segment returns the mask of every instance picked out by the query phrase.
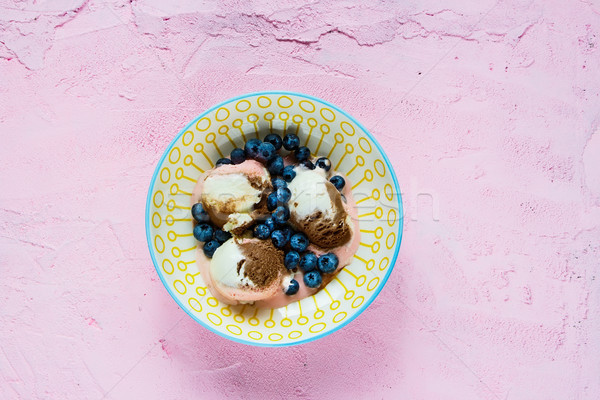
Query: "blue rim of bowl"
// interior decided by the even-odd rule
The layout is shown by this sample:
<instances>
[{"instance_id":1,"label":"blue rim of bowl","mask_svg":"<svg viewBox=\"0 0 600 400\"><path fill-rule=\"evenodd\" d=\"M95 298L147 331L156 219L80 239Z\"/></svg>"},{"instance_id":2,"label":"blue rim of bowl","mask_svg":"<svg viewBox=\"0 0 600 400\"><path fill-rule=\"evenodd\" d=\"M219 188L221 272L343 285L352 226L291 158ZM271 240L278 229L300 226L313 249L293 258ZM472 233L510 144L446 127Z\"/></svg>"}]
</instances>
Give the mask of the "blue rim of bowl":
<instances>
[{"instance_id":1,"label":"blue rim of bowl","mask_svg":"<svg viewBox=\"0 0 600 400\"><path fill-rule=\"evenodd\" d=\"M145 216L145 224L148 247L155 269L163 285L179 307L183 310L195 321L208 330L222 337L239 343L261 347L284 347L298 345L314 341L329 335L343 328L364 312L377 297L385 285L396 263L402 239L403 227L403 206L400 189L394 169L389 159L381 146L372 134L357 120L342 109L322 99L306 94L288 91L266 91L262 92L253 92L228 99L214 106L200 114L184 127L170 143L159 160L151 180L147 197ZM363 130L376 146L383 157L390 171L398 198L399 216L398 242L395 249L390 268L376 291L367 303L358 310L347 320L333 329L318 335L299 341L288 343L259 343L236 338L214 329L191 313L187 309L174 294L163 278L153 251L150 233L150 220L149 215L152 195L159 170L170 150L184 133L200 118L228 103L250 97L255 97L262 95L292 95L316 101L328 106L343 114Z\"/></svg>"}]
</instances>

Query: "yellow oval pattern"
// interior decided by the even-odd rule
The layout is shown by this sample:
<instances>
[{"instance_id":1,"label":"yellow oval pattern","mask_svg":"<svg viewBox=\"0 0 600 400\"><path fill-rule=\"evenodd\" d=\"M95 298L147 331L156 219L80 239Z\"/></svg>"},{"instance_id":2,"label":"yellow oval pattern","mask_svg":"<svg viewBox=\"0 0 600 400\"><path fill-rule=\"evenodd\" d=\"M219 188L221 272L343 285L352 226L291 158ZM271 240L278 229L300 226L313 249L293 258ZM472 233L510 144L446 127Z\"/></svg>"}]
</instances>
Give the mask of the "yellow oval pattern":
<instances>
[{"instance_id":1,"label":"yellow oval pattern","mask_svg":"<svg viewBox=\"0 0 600 400\"><path fill-rule=\"evenodd\" d=\"M164 241L160 235L156 235L154 241L155 248L158 253L163 253L165 249L165 245Z\"/></svg>"},{"instance_id":2,"label":"yellow oval pattern","mask_svg":"<svg viewBox=\"0 0 600 400\"><path fill-rule=\"evenodd\" d=\"M357 308L361 306L364 301L364 297L363 296L359 296L355 298L352 303L352 308Z\"/></svg>"},{"instance_id":3,"label":"yellow oval pattern","mask_svg":"<svg viewBox=\"0 0 600 400\"><path fill-rule=\"evenodd\" d=\"M320 111L320 116L328 122L332 122L335 121L336 117L332 110L328 108L322 108Z\"/></svg>"},{"instance_id":4,"label":"yellow oval pattern","mask_svg":"<svg viewBox=\"0 0 600 400\"><path fill-rule=\"evenodd\" d=\"M262 339L263 335L261 332L255 331L250 331L249 333L248 331L248 335L251 339L255 340L259 340Z\"/></svg>"},{"instance_id":5,"label":"yellow oval pattern","mask_svg":"<svg viewBox=\"0 0 600 400\"><path fill-rule=\"evenodd\" d=\"M278 341L282 339L283 339L283 335L282 335L279 333L271 333L269 336L269 340L274 341Z\"/></svg>"},{"instance_id":6,"label":"yellow oval pattern","mask_svg":"<svg viewBox=\"0 0 600 400\"><path fill-rule=\"evenodd\" d=\"M171 275L174 271L174 266L172 262L168 259L164 259L162 263L162 268L163 270L167 275ZM169 268L166 267L166 265L169 265Z\"/></svg>"},{"instance_id":7,"label":"yellow oval pattern","mask_svg":"<svg viewBox=\"0 0 600 400\"><path fill-rule=\"evenodd\" d=\"M303 112L312 113L316 110L316 106L311 101L303 100L299 102L299 106Z\"/></svg>"},{"instance_id":8,"label":"yellow oval pattern","mask_svg":"<svg viewBox=\"0 0 600 400\"><path fill-rule=\"evenodd\" d=\"M239 326L231 324L229 325L227 325L226 328L229 332L237 336L241 335L242 334L242 330Z\"/></svg>"},{"instance_id":9,"label":"yellow oval pattern","mask_svg":"<svg viewBox=\"0 0 600 400\"><path fill-rule=\"evenodd\" d=\"M282 96L277 100L277 104L282 108L288 108L292 106L293 105L293 101L290 97L286 96Z\"/></svg>"},{"instance_id":10,"label":"yellow oval pattern","mask_svg":"<svg viewBox=\"0 0 600 400\"><path fill-rule=\"evenodd\" d=\"M173 286L178 293L182 295L184 295L187 291L187 286L180 280L176 280L173 282Z\"/></svg>"},{"instance_id":11,"label":"yellow oval pattern","mask_svg":"<svg viewBox=\"0 0 600 400\"><path fill-rule=\"evenodd\" d=\"M314 324L309 327L309 331L312 333L318 333L325 329L326 328L326 324L322 322L321 322Z\"/></svg>"},{"instance_id":12,"label":"yellow oval pattern","mask_svg":"<svg viewBox=\"0 0 600 400\"><path fill-rule=\"evenodd\" d=\"M341 311L334 316L333 321L333 322L338 323L345 319L347 315L348 314L344 311Z\"/></svg>"},{"instance_id":13,"label":"yellow oval pattern","mask_svg":"<svg viewBox=\"0 0 600 400\"><path fill-rule=\"evenodd\" d=\"M294 331L293 331L288 334L288 337L293 340L300 338L303 334L301 331L296 331L298 330Z\"/></svg>"},{"instance_id":14,"label":"yellow oval pattern","mask_svg":"<svg viewBox=\"0 0 600 400\"><path fill-rule=\"evenodd\" d=\"M213 324L217 326L219 326L222 324L222 320L221 317L214 313L210 312L206 314L208 315L207 316L208 320Z\"/></svg>"},{"instance_id":15,"label":"yellow oval pattern","mask_svg":"<svg viewBox=\"0 0 600 400\"><path fill-rule=\"evenodd\" d=\"M237 102L235 107L238 112L244 112L248 111L251 107L251 103L247 100L241 100Z\"/></svg>"},{"instance_id":16,"label":"yellow oval pattern","mask_svg":"<svg viewBox=\"0 0 600 400\"><path fill-rule=\"evenodd\" d=\"M225 120L229 117L230 113L228 109L224 107L222 107L217 110L215 118L217 121L221 122Z\"/></svg>"},{"instance_id":17,"label":"yellow oval pattern","mask_svg":"<svg viewBox=\"0 0 600 400\"><path fill-rule=\"evenodd\" d=\"M372 291L376 288L379 283L380 279L379 277L375 277L368 283L367 288L370 291Z\"/></svg>"},{"instance_id":18,"label":"yellow oval pattern","mask_svg":"<svg viewBox=\"0 0 600 400\"><path fill-rule=\"evenodd\" d=\"M203 132L209 129L212 123L210 119L206 117L203 118L202 118L196 123L196 127L198 131Z\"/></svg>"},{"instance_id":19,"label":"yellow oval pattern","mask_svg":"<svg viewBox=\"0 0 600 400\"><path fill-rule=\"evenodd\" d=\"M344 133L348 135L349 136L354 136L355 132L355 129L352 124L349 123L345 121L343 121L342 123L341 121L340 127Z\"/></svg>"},{"instance_id":20,"label":"yellow oval pattern","mask_svg":"<svg viewBox=\"0 0 600 400\"><path fill-rule=\"evenodd\" d=\"M188 300L188 303L193 310L197 312L201 312L202 310L202 306L199 301L195 298L194 297L190 297Z\"/></svg>"}]
</instances>

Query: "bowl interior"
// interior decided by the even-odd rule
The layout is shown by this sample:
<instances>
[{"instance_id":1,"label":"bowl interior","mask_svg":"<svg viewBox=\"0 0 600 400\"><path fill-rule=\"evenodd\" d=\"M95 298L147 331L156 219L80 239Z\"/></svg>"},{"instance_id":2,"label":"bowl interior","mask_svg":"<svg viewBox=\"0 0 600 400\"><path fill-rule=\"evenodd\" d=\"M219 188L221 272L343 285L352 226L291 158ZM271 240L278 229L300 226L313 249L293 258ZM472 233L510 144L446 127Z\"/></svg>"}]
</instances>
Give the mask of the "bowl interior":
<instances>
[{"instance_id":1,"label":"bowl interior","mask_svg":"<svg viewBox=\"0 0 600 400\"><path fill-rule=\"evenodd\" d=\"M316 339L341 328L364 310L378 294L393 268L400 245L402 230L402 203L394 172L387 158L375 140L353 118L333 105L309 96L284 92L266 92L247 95L229 100L205 112L185 127L172 142L159 162L150 186L146 212L147 238L153 262L164 285L182 309L202 325L223 336L236 341L256 345L275 346L296 344ZM215 299L208 290L195 262L196 243L192 233L193 226L190 211L190 195L200 174L213 167L217 159L228 156L233 147L242 147L247 140L271 133L293 132L299 135L302 145L307 145L315 155L330 157L333 167L347 176L358 208L361 242L351 264L347 266L323 289L313 296L279 309L260 309L251 305L230 306Z\"/></svg>"}]
</instances>

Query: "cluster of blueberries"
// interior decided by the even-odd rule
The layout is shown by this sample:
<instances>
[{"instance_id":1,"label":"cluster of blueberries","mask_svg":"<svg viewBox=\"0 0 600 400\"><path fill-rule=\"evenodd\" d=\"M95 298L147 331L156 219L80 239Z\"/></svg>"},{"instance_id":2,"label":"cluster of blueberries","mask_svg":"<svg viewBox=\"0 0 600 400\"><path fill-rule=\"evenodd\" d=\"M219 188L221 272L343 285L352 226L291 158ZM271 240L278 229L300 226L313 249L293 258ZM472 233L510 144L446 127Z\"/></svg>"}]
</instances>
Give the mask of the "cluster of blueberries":
<instances>
[{"instance_id":1,"label":"cluster of blueberries","mask_svg":"<svg viewBox=\"0 0 600 400\"><path fill-rule=\"evenodd\" d=\"M309 169L321 168L329 172L331 165L329 158L321 157L314 164L310 159L310 150L305 146L301 146L298 136L294 134L287 134L282 138L276 134L268 134L263 141L254 138L246 142L244 149L238 148L231 151L230 158L221 158L216 163L217 167L229 164L240 164L247 159L253 159L265 164L272 177L273 192L267 197L267 208L272 214L253 228L253 235L260 239L271 239L274 246L285 250L284 264L290 271L298 267L304 272L304 283L311 288L319 287L322 282L322 273L332 273L337 269L339 262L335 254L327 253L317 257L313 252L307 251L309 240L304 233L294 231L288 223L290 212L287 204L291 197L291 192L287 186L295 177L294 165L284 166L283 158L277 153L282 147L292 152L299 164ZM203 249L206 256L211 258L218 247L232 235L211 225L209 217L200 202L192 206L192 215L198 223L193 232L196 239L205 243ZM345 180L340 176L334 176L329 180L340 192L345 185ZM299 283L293 278L285 294L292 295L299 291Z\"/></svg>"},{"instance_id":2,"label":"cluster of blueberries","mask_svg":"<svg viewBox=\"0 0 600 400\"><path fill-rule=\"evenodd\" d=\"M231 238L231 234L228 232L218 228L212 225L209 215L204 209L201 203L197 203L192 206L191 211L193 217L198 223L193 230L193 236L199 241L204 242L203 249L204 254L211 259L218 247L230 238Z\"/></svg>"},{"instance_id":3,"label":"cluster of blueberries","mask_svg":"<svg viewBox=\"0 0 600 400\"><path fill-rule=\"evenodd\" d=\"M267 197L267 208L272 214L253 228L254 236L260 239L266 239L270 238L274 246L285 250L284 264L288 269L292 270L298 267L304 272L304 282L308 287L315 288L321 285L322 281L321 273L331 273L335 271L338 265L338 258L334 253L328 253L317 257L313 252L307 251L309 240L303 232L295 232L288 222L290 214L287 204L291 197L291 193L284 178L275 177L272 181L274 191ZM297 294L300 284L293 278L285 293L289 295Z\"/></svg>"},{"instance_id":4,"label":"cluster of blueberries","mask_svg":"<svg viewBox=\"0 0 600 400\"><path fill-rule=\"evenodd\" d=\"M287 150L293 153L295 158L300 165L312 170L319 167L329 171L331 167L331 163L329 159L325 157L321 157L314 163L309 160L311 153L308 147L304 146L300 146L300 141L298 136L290 133L285 135L282 139L278 134L270 134L265 137L263 142L259 139L252 139L245 143L244 149L238 148L233 149L229 158L222 158L216 161L216 167L229 164L240 164L247 159L253 159L266 164L268 170L271 176L280 176L287 182L291 182L295 177L294 165L284 166L284 161L282 156L277 153L282 147ZM341 191L345 185L345 180L340 176L334 176L329 180L337 189Z\"/></svg>"}]
</instances>

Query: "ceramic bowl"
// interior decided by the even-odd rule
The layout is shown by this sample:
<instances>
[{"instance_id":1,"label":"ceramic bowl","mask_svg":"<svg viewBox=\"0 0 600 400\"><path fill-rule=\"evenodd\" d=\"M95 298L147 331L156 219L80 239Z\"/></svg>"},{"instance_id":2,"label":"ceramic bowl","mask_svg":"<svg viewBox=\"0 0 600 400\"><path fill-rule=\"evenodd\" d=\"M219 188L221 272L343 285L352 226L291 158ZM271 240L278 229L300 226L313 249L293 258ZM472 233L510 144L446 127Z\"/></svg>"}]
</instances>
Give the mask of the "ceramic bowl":
<instances>
[{"instance_id":1,"label":"ceramic bowl","mask_svg":"<svg viewBox=\"0 0 600 400\"><path fill-rule=\"evenodd\" d=\"M152 261L163 284L178 305L202 326L228 339L250 345L281 346L300 344L321 338L345 326L365 310L382 289L395 264L402 237L403 215L400 192L394 171L382 148L368 131L348 113L325 101L304 94L287 92L264 92L248 94L228 100L204 112L182 129L166 149L155 170L148 192L146 211L146 234ZM312 296L278 309L263 309L250 305L231 306L220 302L211 295L196 265L195 256L196 241L192 235L193 226L190 211L190 195L200 174L213 167L219 158L228 156L233 147L243 147L246 140L272 133L292 132L299 135L302 145L307 145L315 155L330 157L333 168L347 175L358 209L361 243L350 265L341 270L327 286Z\"/></svg>"}]
</instances>

